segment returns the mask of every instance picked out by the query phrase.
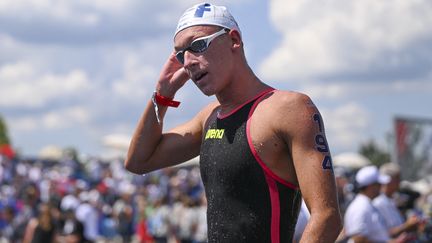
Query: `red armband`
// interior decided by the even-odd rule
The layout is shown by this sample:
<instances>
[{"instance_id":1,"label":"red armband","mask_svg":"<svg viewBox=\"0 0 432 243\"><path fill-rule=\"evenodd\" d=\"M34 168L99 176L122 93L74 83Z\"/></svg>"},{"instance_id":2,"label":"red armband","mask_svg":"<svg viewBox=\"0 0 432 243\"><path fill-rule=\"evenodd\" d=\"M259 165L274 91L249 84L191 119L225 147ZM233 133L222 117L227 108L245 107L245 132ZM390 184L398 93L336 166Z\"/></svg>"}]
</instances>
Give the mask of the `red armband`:
<instances>
[{"instance_id":1,"label":"red armband","mask_svg":"<svg viewBox=\"0 0 432 243\"><path fill-rule=\"evenodd\" d=\"M168 106L177 108L180 104L180 102L178 101L174 101L173 99L160 95L155 91L154 94L154 98L157 104L163 106Z\"/></svg>"}]
</instances>

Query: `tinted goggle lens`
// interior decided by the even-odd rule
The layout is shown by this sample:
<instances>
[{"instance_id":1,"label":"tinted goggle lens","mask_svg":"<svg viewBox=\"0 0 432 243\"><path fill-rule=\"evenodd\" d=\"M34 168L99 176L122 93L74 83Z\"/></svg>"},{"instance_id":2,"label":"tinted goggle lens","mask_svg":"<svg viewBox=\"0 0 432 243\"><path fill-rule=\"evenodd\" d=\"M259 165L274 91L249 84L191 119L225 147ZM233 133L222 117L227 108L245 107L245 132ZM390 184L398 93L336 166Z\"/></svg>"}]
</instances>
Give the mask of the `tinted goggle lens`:
<instances>
[{"instance_id":1,"label":"tinted goggle lens","mask_svg":"<svg viewBox=\"0 0 432 243\"><path fill-rule=\"evenodd\" d=\"M176 53L176 59L182 64L184 64L184 51L180 51Z\"/></svg>"},{"instance_id":2,"label":"tinted goggle lens","mask_svg":"<svg viewBox=\"0 0 432 243\"><path fill-rule=\"evenodd\" d=\"M208 47L206 40L196 40L192 42L189 48L190 51L197 53L204 52Z\"/></svg>"},{"instance_id":3,"label":"tinted goggle lens","mask_svg":"<svg viewBox=\"0 0 432 243\"><path fill-rule=\"evenodd\" d=\"M205 51L208 47L207 43L205 39L199 39L201 40L196 40L192 42L190 46L185 49L180 51L176 53L176 57L179 62L183 64L184 62L184 53L187 51L191 51L195 53L200 53Z\"/></svg>"}]
</instances>

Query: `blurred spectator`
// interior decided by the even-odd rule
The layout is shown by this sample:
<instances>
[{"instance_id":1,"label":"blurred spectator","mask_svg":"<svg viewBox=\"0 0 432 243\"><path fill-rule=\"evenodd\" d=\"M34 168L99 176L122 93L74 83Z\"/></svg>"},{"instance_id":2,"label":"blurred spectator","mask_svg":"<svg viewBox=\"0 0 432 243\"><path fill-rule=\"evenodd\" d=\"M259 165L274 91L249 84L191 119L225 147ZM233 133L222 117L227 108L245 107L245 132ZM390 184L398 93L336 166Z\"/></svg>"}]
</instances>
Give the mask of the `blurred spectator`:
<instances>
[{"instance_id":1,"label":"blurred spectator","mask_svg":"<svg viewBox=\"0 0 432 243\"><path fill-rule=\"evenodd\" d=\"M387 184L390 180L389 176L380 175L377 166L366 166L358 171L355 178L360 191L348 207L344 217L345 235L353 242L389 242L390 237L384 224L383 223L379 213L372 204L372 200L379 195L381 184Z\"/></svg>"},{"instance_id":2,"label":"blurred spectator","mask_svg":"<svg viewBox=\"0 0 432 243\"><path fill-rule=\"evenodd\" d=\"M21 233L19 229L21 228L21 222L17 221L15 209L11 206L5 206L2 211L2 219L3 223L1 228L0 229L0 237L7 242L15 242L19 240L21 235Z\"/></svg>"},{"instance_id":3,"label":"blurred spectator","mask_svg":"<svg viewBox=\"0 0 432 243\"><path fill-rule=\"evenodd\" d=\"M136 189L135 185L125 181L124 181L119 185L119 189L120 197L115 202L113 206L113 214L117 222L117 229L124 242L131 242L132 237L134 233L134 214L132 204L133 206L133 194L135 193Z\"/></svg>"},{"instance_id":4,"label":"blurred spectator","mask_svg":"<svg viewBox=\"0 0 432 243\"><path fill-rule=\"evenodd\" d=\"M96 207L97 206L98 194L95 193L95 191L84 191L80 193L79 198L81 202L79 206L76 209L75 213L78 220L83 224L84 228L84 235L86 239L90 242L95 242L99 237L98 227L99 223L99 213Z\"/></svg>"},{"instance_id":5,"label":"blurred spectator","mask_svg":"<svg viewBox=\"0 0 432 243\"><path fill-rule=\"evenodd\" d=\"M63 216L61 221L59 224L59 233L56 237L56 241L58 242L73 243L87 243L87 241L84 235L84 225L75 217L75 213L73 209L67 209L63 212Z\"/></svg>"},{"instance_id":6,"label":"blurred spectator","mask_svg":"<svg viewBox=\"0 0 432 243\"><path fill-rule=\"evenodd\" d=\"M193 236L193 243L203 243L207 242L207 214L206 216L207 208L207 202L204 191L203 193L202 191L201 194L199 202L195 210L196 215L195 220L196 218L195 228Z\"/></svg>"},{"instance_id":7,"label":"blurred spectator","mask_svg":"<svg viewBox=\"0 0 432 243\"><path fill-rule=\"evenodd\" d=\"M405 220L398 209L392 197L398 191L400 182L400 169L398 165L394 163L385 163L380 168L380 174L386 175L390 177L390 182L382 186L382 193L378 197L373 200L373 204L377 209L383 217L384 223L391 237L396 237L404 232L414 232L422 221L416 216L412 216Z\"/></svg>"},{"instance_id":8,"label":"blurred spectator","mask_svg":"<svg viewBox=\"0 0 432 243\"><path fill-rule=\"evenodd\" d=\"M338 196L338 201L341 214L342 218L343 217L347 208L349 204L353 199L354 197L353 188L353 184L349 182L348 172L346 168L342 167L335 167L334 170L335 179Z\"/></svg>"},{"instance_id":9,"label":"blurred spectator","mask_svg":"<svg viewBox=\"0 0 432 243\"><path fill-rule=\"evenodd\" d=\"M24 185L19 193L20 193L19 198L20 199L22 204L19 205L19 206L21 213L18 217L22 217L21 222L25 225L27 225L27 223L30 219L31 218L37 214L37 209L40 202L40 195L39 190L35 183L31 182L29 183L23 183Z\"/></svg>"},{"instance_id":10,"label":"blurred spectator","mask_svg":"<svg viewBox=\"0 0 432 243\"><path fill-rule=\"evenodd\" d=\"M407 215L417 214L418 212L416 208L416 204L419 199L421 198L421 194L410 187L411 186L402 186L401 187L396 195L395 200L396 205L399 210L400 210L401 214L406 216Z\"/></svg>"},{"instance_id":11,"label":"blurred spectator","mask_svg":"<svg viewBox=\"0 0 432 243\"><path fill-rule=\"evenodd\" d=\"M146 207L147 209L147 203L146 198L142 195L138 195L136 198L137 212L137 216L138 216L136 225L137 239L139 243L150 243L154 241L148 229L147 218Z\"/></svg>"},{"instance_id":12,"label":"blurred spectator","mask_svg":"<svg viewBox=\"0 0 432 243\"><path fill-rule=\"evenodd\" d=\"M308 209L303 199L302 201L301 208L299 214L295 230L293 242L296 243L300 242L301 237L308 222L310 217L310 214Z\"/></svg>"},{"instance_id":13,"label":"blurred spectator","mask_svg":"<svg viewBox=\"0 0 432 243\"><path fill-rule=\"evenodd\" d=\"M149 215L148 222L149 231L153 238L156 243L167 243L171 233L172 225L171 227L170 217L172 217L172 212L171 208L167 205L167 197L163 197L155 201L154 205L154 209L153 213Z\"/></svg>"},{"instance_id":14,"label":"blurred spectator","mask_svg":"<svg viewBox=\"0 0 432 243\"><path fill-rule=\"evenodd\" d=\"M55 232L56 222L54 217L52 214L51 205L48 203L43 203L38 206L38 213L37 217L33 218L28 222L24 236L23 243L46 243L55 242Z\"/></svg>"},{"instance_id":15,"label":"blurred spectator","mask_svg":"<svg viewBox=\"0 0 432 243\"><path fill-rule=\"evenodd\" d=\"M87 189L85 181L79 180L75 182L77 183L73 186L69 189L71 192L67 194L61 200L61 202L60 206L62 210L65 210L70 209L75 210L80 204L79 196L81 192L82 192Z\"/></svg>"},{"instance_id":16,"label":"blurred spectator","mask_svg":"<svg viewBox=\"0 0 432 243\"><path fill-rule=\"evenodd\" d=\"M177 222L177 230L180 243L191 243L193 238L193 234L196 228L196 222L193 208L194 206L194 202L190 196L186 195L182 195L181 199L181 203L176 215L174 216L179 219Z\"/></svg>"}]
</instances>

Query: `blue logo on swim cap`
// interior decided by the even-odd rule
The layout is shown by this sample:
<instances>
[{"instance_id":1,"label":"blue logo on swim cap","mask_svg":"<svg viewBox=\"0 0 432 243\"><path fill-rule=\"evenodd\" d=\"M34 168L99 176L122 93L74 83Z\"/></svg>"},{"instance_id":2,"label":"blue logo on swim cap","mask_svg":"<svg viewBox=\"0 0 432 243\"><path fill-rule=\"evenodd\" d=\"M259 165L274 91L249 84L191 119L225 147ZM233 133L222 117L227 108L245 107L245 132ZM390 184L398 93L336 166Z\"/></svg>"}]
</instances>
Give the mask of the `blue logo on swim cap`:
<instances>
[{"instance_id":1,"label":"blue logo on swim cap","mask_svg":"<svg viewBox=\"0 0 432 243\"><path fill-rule=\"evenodd\" d=\"M206 4L203 4L197 7L196 11L194 15L194 17L203 17L205 11L211 11L211 9L209 7L212 5L208 3L204 3Z\"/></svg>"}]
</instances>

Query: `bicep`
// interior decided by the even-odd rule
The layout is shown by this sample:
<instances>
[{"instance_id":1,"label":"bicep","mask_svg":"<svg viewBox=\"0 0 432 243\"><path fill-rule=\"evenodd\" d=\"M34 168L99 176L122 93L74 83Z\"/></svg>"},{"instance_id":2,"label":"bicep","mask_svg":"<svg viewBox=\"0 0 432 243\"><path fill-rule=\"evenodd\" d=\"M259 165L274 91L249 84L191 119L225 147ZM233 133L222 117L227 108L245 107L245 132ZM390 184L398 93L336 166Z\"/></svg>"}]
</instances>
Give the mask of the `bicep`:
<instances>
[{"instance_id":1,"label":"bicep","mask_svg":"<svg viewBox=\"0 0 432 243\"><path fill-rule=\"evenodd\" d=\"M303 197L312 215L316 209L321 210L332 207L337 209L337 202L336 189L332 165L332 161L330 151L325 134L324 125L322 118L318 110L309 99L305 99L306 105L299 104L300 107L294 122L296 125L288 127L286 133L289 141L293 163L296 173L298 181Z\"/></svg>"}]
</instances>

